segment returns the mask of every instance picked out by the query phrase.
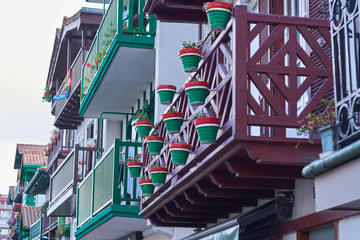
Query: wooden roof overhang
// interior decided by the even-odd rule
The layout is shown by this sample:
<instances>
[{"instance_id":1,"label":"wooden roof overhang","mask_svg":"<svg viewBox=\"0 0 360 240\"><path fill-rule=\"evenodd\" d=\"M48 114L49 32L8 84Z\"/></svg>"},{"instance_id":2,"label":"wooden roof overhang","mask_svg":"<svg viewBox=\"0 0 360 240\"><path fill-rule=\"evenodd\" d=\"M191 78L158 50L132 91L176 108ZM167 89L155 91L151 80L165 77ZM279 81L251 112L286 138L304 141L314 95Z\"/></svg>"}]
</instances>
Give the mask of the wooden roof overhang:
<instances>
[{"instance_id":1,"label":"wooden roof overhang","mask_svg":"<svg viewBox=\"0 0 360 240\"><path fill-rule=\"evenodd\" d=\"M308 163L317 158L321 148L318 141L312 146L307 139L292 138L287 134L287 130L299 127L299 121L317 108L326 94L331 91L332 81L331 55L325 52L331 45L328 20L308 19L282 16L247 13L246 6L237 6L233 9L234 16L230 23L206 51L197 71L189 77L188 81L194 78L208 83L211 89L203 105L195 107L189 104L184 88L181 88L169 108L173 107L183 114L185 120L178 134L168 134L162 119L154 126L165 140L165 144L158 156L149 155L146 142L143 147L144 175L149 178L149 168L155 163L167 168L170 175L164 185L156 187L153 195L142 199L142 208L140 215L150 219L153 224L159 226L188 227L205 227L221 218L227 218L230 213L239 213L247 206L257 206L259 200L274 198L278 190L294 190L295 180L301 177L301 169ZM201 144L193 121L199 113L205 113L220 118L220 128L215 144ZM168 144L185 140L191 145L194 151L185 166L176 166L172 164ZM301 112L297 107L297 102L303 94L319 77L324 80ZM316 66L297 42L297 33L305 37L309 47L317 50L312 53L320 57L322 64ZM275 29L260 45L255 54L249 55L250 44L270 25ZM281 39L286 28L291 28L289 40L283 45L275 45ZM272 109L267 113L258 100L257 90ZM267 53L269 48L276 52L271 57L269 63L258 60ZM308 29L323 36L325 42L322 48ZM305 68L298 66L296 62L297 57L305 64ZM304 84L298 85L298 76L304 76ZM286 54L291 60L287 65L282 60ZM288 77L288 84L284 85L284 75ZM260 79L261 75L267 75L267 81ZM269 84L273 85L273 91L269 91ZM255 127L261 130L257 135ZM250 24L254 25L250 30Z\"/></svg>"},{"instance_id":2,"label":"wooden roof overhang","mask_svg":"<svg viewBox=\"0 0 360 240\"><path fill-rule=\"evenodd\" d=\"M207 23L206 13L201 9L206 1L202 0L147 0L145 4L144 11L146 13L153 14L157 20L169 22L176 22L197 23Z\"/></svg>"}]
</instances>

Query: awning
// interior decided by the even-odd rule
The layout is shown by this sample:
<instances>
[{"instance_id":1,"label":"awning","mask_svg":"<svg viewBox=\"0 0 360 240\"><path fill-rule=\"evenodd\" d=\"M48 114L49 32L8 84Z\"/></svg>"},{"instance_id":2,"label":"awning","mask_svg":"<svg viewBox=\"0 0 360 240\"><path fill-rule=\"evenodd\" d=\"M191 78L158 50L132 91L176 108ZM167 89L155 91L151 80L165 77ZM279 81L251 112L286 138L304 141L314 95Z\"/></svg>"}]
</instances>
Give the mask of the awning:
<instances>
[{"instance_id":1,"label":"awning","mask_svg":"<svg viewBox=\"0 0 360 240\"><path fill-rule=\"evenodd\" d=\"M270 201L258 207L253 209L233 218L212 227L196 233L183 239L184 240L196 240L238 240L240 235L240 237L260 230L269 227L273 224L281 221L291 217L292 213L293 203L293 196L292 192L281 192L282 195L277 197Z\"/></svg>"}]
</instances>

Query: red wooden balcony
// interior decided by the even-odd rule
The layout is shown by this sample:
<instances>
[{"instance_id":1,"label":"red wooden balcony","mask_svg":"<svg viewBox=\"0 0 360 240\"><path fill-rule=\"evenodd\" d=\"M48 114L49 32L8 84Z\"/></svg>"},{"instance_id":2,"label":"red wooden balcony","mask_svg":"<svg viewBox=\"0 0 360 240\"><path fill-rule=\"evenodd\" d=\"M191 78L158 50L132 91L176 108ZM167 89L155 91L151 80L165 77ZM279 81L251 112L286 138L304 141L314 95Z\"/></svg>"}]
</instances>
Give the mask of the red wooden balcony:
<instances>
[{"instance_id":1,"label":"red wooden balcony","mask_svg":"<svg viewBox=\"0 0 360 240\"><path fill-rule=\"evenodd\" d=\"M178 134L168 134L162 120L155 125L166 142L159 156L149 156L146 143L142 146L145 165L144 174L149 177L149 168L155 163L167 168L170 173L165 184L157 188L153 195L142 199L142 208L140 215L150 219L153 224L161 226L205 227L209 223L214 223L220 218L228 218L230 213L240 213L244 207L257 205L259 199L272 199L275 195L275 190L294 190L296 178L301 178L301 168L318 157L320 150L319 144L310 145L308 139L297 137L296 130L299 125L298 121L320 108L321 99L332 91L331 47L329 25L327 20L247 13L245 6L236 6L233 10L233 17L226 29L217 38L204 55L197 71L188 80L194 78L208 82L211 89L207 97L204 105L196 107L190 106L183 87L171 106L182 112L186 120ZM193 121L198 113L207 113L220 119L220 128L215 144L200 144ZM172 165L168 144L188 139L193 148L193 153L183 167Z\"/></svg>"}]
</instances>

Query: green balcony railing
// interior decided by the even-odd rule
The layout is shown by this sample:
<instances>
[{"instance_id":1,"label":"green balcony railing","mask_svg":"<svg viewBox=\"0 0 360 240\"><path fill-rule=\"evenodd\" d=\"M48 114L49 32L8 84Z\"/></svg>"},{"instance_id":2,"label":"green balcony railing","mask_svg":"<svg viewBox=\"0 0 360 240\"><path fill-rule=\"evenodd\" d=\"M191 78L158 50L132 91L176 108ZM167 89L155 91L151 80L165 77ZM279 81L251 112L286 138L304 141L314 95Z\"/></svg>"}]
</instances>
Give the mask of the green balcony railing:
<instances>
[{"instance_id":1,"label":"green balcony railing","mask_svg":"<svg viewBox=\"0 0 360 240\"><path fill-rule=\"evenodd\" d=\"M93 41L86 59L83 66L82 78L81 101L83 100L96 76L98 71L105 60L112 45L115 45L116 42L133 43L145 38L154 38L156 31L156 21L155 17L151 15L149 16L143 13L144 4L145 0L112 0L109 5L109 6Z\"/></svg>"},{"instance_id":2,"label":"green balcony railing","mask_svg":"<svg viewBox=\"0 0 360 240\"><path fill-rule=\"evenodd\" d=\"M30 240L41 240L42 238L42 231L43 221L42 216L40 219L33 224L31 225L30 230Z\"/></svg>"},{"instance_id":3,"label":"green balcony railing","mask_svg":"<svg viewBox=\"0 0 360 240\"><path fill-rule=\"evenodd\" d=\"M24 182L18 181L16 187L15 186L14 197L14 201L15 203L19 203L20 202L21 204L22 199L22 195L24 191Z\"/></svg>"},{"instance_id":4,"label":"green balcony railing","mask_svg":"<svg viewBox=\"0 0 360 240\"><path fill-rule=\"evenodd\" d=\"M111 204L133 205L137 202L140 202L140 193L136 178L131 179L125 161L128 157L141 152L141 143L135 142L122 142L118 139L116 139L114 144L106 154L104 154L102 158L78 187L77 196L77 223L79 227L105 208Z\"/></svg>"}]
</instances>

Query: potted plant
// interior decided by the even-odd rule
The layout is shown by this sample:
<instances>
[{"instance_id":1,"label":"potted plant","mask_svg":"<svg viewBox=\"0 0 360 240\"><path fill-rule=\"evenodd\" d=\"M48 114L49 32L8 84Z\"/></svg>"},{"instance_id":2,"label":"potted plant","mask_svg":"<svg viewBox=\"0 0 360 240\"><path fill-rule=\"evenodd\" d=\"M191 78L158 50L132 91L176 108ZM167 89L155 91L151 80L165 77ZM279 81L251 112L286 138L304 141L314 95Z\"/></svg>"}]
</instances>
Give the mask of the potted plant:
<instances>
[{"instance_id":1,"label":"potted plant","mask_svg":"<svg viewBox=\"0 0 360 240\"><path fill-rule=\"evenodd\" d=\"M168 172L167 168L163 167L161 167L155 164L149 169L149 173L150 173L153 185L161 185L165 183L167 174Z\"/></svg>"},{"instance_id":2,"label":"potted plant","mask_svg":"<svg viewBox=\"0 0 360 240\"><path fill-rule=\"evenodd\" d=\"M160 154L163 145L164 139L164 138L159 136L159 134L158 130L154 129L150 135L151 136L146 137L145 140L147 144L148 148L148 151L150 155L156 155Z\"/></svg>"},{"instance_id":3,"label":"potted plant","mask_svg":"<svg viewBox=\"0 0 360 240\"><path fill-rule=\"evenodd\" d=\"M183 44L183 49L179 51L179 55L183 65L185 73L186 72L193 72L197 70L198 68L198 64L200 60L201 54L200 44L192 43L189 40L189 43L188 43L184 41Z\"/></svg>"},{"instance_id":4,"label":"potted plant","mask_svg":"<svg viewBox=\"0 0 360 240\"><path fill-rule=\"evenodd\" d=\"M59 130L57 129L55 129L52 131L53 139L55 139L55 142L59 137Z\"/></svg>"},{"instance_id":5,"label":"potted plant","mask_svg":"<svg viewBox=\"0 0 360 240\"><path fill-rule=\"evenodd\" d=\"M152 123L149 119L147 115L143 114L137 114L136 128L138 132L139 137L143 138L144 137L148 136L150 131L152 127Z\"/></svg>"},{"instance_id":6,"label":"potted plant","mask_svg":"<svg viewBox=\"0 0 360 240\"><path fill-rule=\"evenodd\" d=\"M159 95L161 105L162 104L166 105L171 104L175 93L176 93L176 86L172 85L159 85L157 88L157 92Z\"/></svg>"},{"instance_id":7,"label":"potted plant","mask_svg":"<svg viewBox=\"0 0 360 240\"><path fill-rule=\"evenodd\" d=\"M52 144L50 142L47 146L47 151L51 151L52 149Z\"/></svg>"},{"instance_id":8,"label":"potted plant","mask_svg":"<svg viewBox=\"0 0 360 240\"><path fill-rule=\"evenodd\" d=\"M325 104L326 108L324 112L316 114L314 113L310 113L302 120L297 123L302 124L301 127L297 128L297 135L309 135L309 141L312 145L314 142L313 136L320 132L321 136L322 149L324 153L334 151L336 150L337 135L336 128L336 121L334 99L330 100L322 99L321 101Z\"/></svg>"},{"instance_id":9,"label":"potted plant","mask_svg":"<svg viewBox=\"0 0 360 240\"><path fill-rule=\"evenodd\" d=\"M183 121L183 116L181 112L177 112L177 110L173 107L166 113L162 114L162 118L165 124L165 126L169 134L177 133L179 132Z\"/></svg>"},{"instance_id":10,"label":"potted plant","mask_svg":"<svg viewBox=\"0 0 360 240\"><path fill-rule=\"evenodd\" d=\"M220 125L220 122L218 118L214 117L209 117L205 114L201 114L197 116L197 117L194 121L195 127L199 136L200 139L200 143L214 143L216 140L217 133Z\"/></svg>"},{"instance_id":11,"label":"potted plant","mask_svg":"<svg viewBox=\"0 0 360 240\"><path fill-rule=\"evenodd\" d=\"M141 189L143 197L144 196L148 196L153 194L154 190L154 186L151 179L145 179L143 176L139 181L139 185Z\"/></svg>"},{"instance_id":12,"label":"potted plant","mask_svg":"<svg viewBox=\"0 0 360 240\"><path fill-rule=\"evenodd\" d=\"M127 161L127 165L129 169L130 175L132 178L136 178L140 176L141 171L142 167L142 163L140 161L140 157L141 156L137 155L133 157L128 157Z\"/></svg>"},{"instance_id":13,"label":"potted plant","mask_svg":"<svg viewBox=\"0 0 360 240\"><path fill-rule=\"evenodd\" d=\"M221 2L215 1L217 2L210 2L205 5L205 10L207 14L211 29L211 30L216 31L221 31L225 29L230 17L233 6L233 0L232 0L228 2L230 3Z\"/></svg>"},{"instance_id":14,"label":"potted plant","mask_svg":"<svg viewBox=\"0 0 360 240\"><path fill-rule=\"evenodd\" d=\"M185 165L187 161L190 152L191 154L192 146L188 144L184 143L172 143L170 144L170 148L169 150L171 155L172 163L176 165Z\"/></svg>"},{"instance_id":15,"label":"potted plant","mask_svg":"<svg viewBox=\"0 0 360 240\"><path fill-rule=\"evenodd\" d=\"M184 84L184 87L190 103L192 105L200 105L204 104L207 94L209 86L207 82L203 81L198 81L193 79L193 80L188 82Z\"/></svg>"},{"instance_id":16,"label":"potted plant","mask_svg":"<svg viewBox=\"0 0 360 240\"><path fill-rule=\"evenodd\" d=\"M69 239L70 235L70 230L65 221L65 217L61 217L61 221L59 218L59 225L55 232L55 238L60 240L65 240Z\"/></svg>"}]
</instances>

